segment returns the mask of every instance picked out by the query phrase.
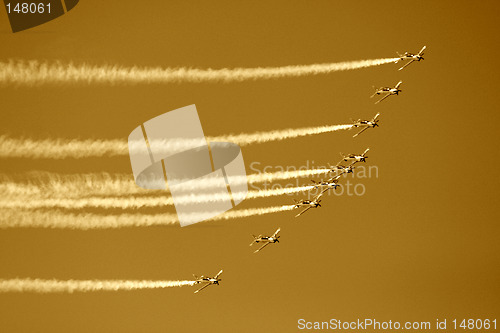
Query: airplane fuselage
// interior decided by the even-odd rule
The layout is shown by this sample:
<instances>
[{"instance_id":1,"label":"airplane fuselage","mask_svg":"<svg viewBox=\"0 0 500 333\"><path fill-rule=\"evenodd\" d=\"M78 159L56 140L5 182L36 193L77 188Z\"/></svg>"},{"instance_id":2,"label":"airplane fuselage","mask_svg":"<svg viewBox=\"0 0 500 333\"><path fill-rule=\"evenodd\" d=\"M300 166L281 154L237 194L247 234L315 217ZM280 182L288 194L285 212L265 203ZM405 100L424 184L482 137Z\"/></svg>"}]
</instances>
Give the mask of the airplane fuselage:
<instances>
[{"instance_id":1,"label":"airplane fuselage","mask_svg":"<svg viewBox=\"0 0 500 333\"><path fill-rule=\"evenodd\" d=\"M347 173L353 173L353 167L349 166L345 167L338 167L338 169L334 171L340 170L341 170ZM344 161L346 161L345 158ZM333 173L334 170L332 170Z\"/></svg>"},{"instance_id":2,"label":"airplane fuselage","mask_svg":"<svg viewBox=\"0 0 500 333\"><path fill-rule=\"evenodd\" d=\"M375 127L379 125L375 122L369 121L361 121L353 125L355 127Z\"/></svg>"},{"instance_id":3,"label":"airplane fuselage","mask_svg":"<svg viewBox=\"0 0 500 333\"><path fill-rule=\"evenodd\" d=\"M393 95L396 94L396 95L398 94L400 90L396 88L386 87L385 87L377 90L376 93L378 95L386 93L389 93Z\"/></svg>"},{"instance_id":4,"label":"airplane fuselage","mask_svg":"<svg viewBox=\"0 0 500 333\"><path fill-rule=\"evenodd\" d=\"M349 161L362 162L366 162L365 157L361 156L351 156L353 157L348 157L344 158L344 161Z\"/></svg>"},{"instance_id":5,"label":"airplane fuselage","mask_svg":"<svg viewBox=\"0 0 500 333\"><path fill-rule=\"evenodd\" d=\"M295 205L296 208L308 206L310 206L314 208L318 207L320 204L317 202L304 201Z\"/></svg>"},{"instance_id":6,"label":"airplane fuselage","mask_svg":"<svg viewBox=\"0 0 500 333\"><path fill-rule=\"evenodd\" d=\"M212 278L207 278L203 277L197 280L196 281L197 284L202 283L217 284L218 286L220 280Z\"/></svg>"},{"instance_id":7,"label":"airplane fuselage","mask_svg":"<svg viewBox=\"0 0 500 333\"><path fill-rule=\"evenodd\" d=\"M273 237L263 237L260 239L255 240L256 243L265 242L271 243L275 243L278 242L278 239Z\"/></svg>"}]
</instances>

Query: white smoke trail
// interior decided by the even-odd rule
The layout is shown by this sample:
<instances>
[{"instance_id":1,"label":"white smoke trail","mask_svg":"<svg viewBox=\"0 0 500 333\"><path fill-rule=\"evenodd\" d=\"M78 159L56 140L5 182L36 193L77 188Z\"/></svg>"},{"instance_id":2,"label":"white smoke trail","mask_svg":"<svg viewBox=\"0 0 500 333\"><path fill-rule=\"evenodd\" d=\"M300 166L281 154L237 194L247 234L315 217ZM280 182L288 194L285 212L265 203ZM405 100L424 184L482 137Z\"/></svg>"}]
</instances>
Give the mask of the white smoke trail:
<instances>
[{"instance_id":1,"label":"white smoke trail","mask_svg":"<svg viewBox=\"0 0 500 333\"><path fill-rule=\"evenodd\" d=\"M246 177L249 184L257 183L262 182L271 182L277 180L293 179L294 178L305 177L323 174L331 172L332 170L328 168L320 168L316 169L308 169L300 170L302 169L287 171L278 171L270 173L259 173L251 174Z\"/></svg>"},{"instance_id":2,"label":"white smoke trail","mask_svg":"<svg viewBox=\"0 0 500 333\"><path fill-rule=\"evenodd\" d=\"M52 199L59 198L69 199L74 198L82 198L96 196L104 196L158 194L164 193L164 190L146 190L138 187L132 179L130 175L124 174L115 174L111 175L105 173L73 175L63 175L48 173L35 172L27 175L34 180L20 182L16 182L13 178L6 175L0 175L0 196L3 200L36 199L41 199L48 198ZM232 184L239 184L243 183L254 184L262 182L267 182L313 176L329 173L332 169L322 168L310 169L272 172L251 174L245 177L229 177ZM191 182L190 189L195 190L213 186L209 178L207 181L196 183Z\"/></svg>"},{"instance_id":3,"label":"white smoke trail","mask_svg":"<svg viewBox=\"0 0 500 333\"><path fill-rule=\"evenodd\" d=\"M172 197L162 195L154 197L109 197L103 198L95 197L91 197L75 199L57 198L37 199L26 200L26 198L21 198L14 200L11 198L1 198L0 203L0 208L9 209L17 208L22 209L56 208L75 209L80 209L89 207L111 209L109 208L129 209L133 209L157 207L162 207L168 205L173 205L174 201ZM268 189L251 191L247 193L246 199L252 199L299 193L313 189L316 186L308 185L306 186ZM175 202L177 205L206 202L215 202L227 200L227 195L217 194L193 195L177 196Z\"/></svg>"},{"instance_id":4,"label":"white smoke trail","mask_svg":"<svg viewBox=\"0 0 500 333\"><path fill-rule=\"evenodd\" d=\"M80 65L56 63L47 63L35 61L16 61L0 62L0 84L34 85L61 83L78 83L91 84L95 83L106 84L157 84L190 82L194 83L205 82L236 82L248 80L271 79L315 75L371 67L396 62L400 58L385 58L379 59L305 65L274 67L219 69L171 68L146 68L132 67Z\"/></svg>"},{"instance_id":5,"label":"white smoke trail","mask_svg":"<svg viewBox=\"0 0 500 333\"><path fill-rule=\"evenodd\" d=\"M11 292L60 293L86 292L101 291L113 291L147 289L159 289L173 287L192 286L196 282L187 280L181 281L171 281L161 280L157 281L145 280L58 280L52 279L48 280L42 279L35 279L27 278L23 279L15 278L17 279L0 280L0 292L6 293Z\"/></svg>"},{"instance_id":6,"label":"white smoke trail","mask_svg":"<svg viewBox=\"0 0 500 333\"><path fill-rule=\"evenodd\" d=\"M138 145L132 142L129 152L129 147L126 141L117 139L109 140L101 140L51 139L35 140L27 138L19 138L15 139L4 136L0 136L0 158L27 158L38 159L42 158L53 159L76 158L125 156L134 153L134 147L139 146L143 147L143 142ZM265 132L219 136L206 138L210 142L231 142L243 146L254 144L276 141L349 129L353 125L329 125L294 129L288 129ZM180 139L176 140L156 140L150 143L158 147L163 146L169 152L182 150L183 147L189 146L190 142Z\"/></svg>"},{"instance_id":7,"label":"white smoke trail","mask_svg":"<svg viewBox=\"0 0 500 333\"><path fill-rule=\"evenodd\" d=\"M0 158L31 158L35 159L46 158L54 159L98 157L107 156L111 157L116 156L123 156L128 154L127 143L123 140L90 140L92 139L84 140L52 139L35 140L26 138L15 139L4 136L0 136Z\"/></svg>"},{"instance_id":8,"label":"white smoke trail","mask_svg":"<svg viewBox=\"0 0 500 333\"><path fill-rule=\"evenodd\" d=\"M326 126L306 127L308 128L279 130L268 132L259 132L248 134L240 134L221 136L208 138L209 141L214 142L231 142L243 146L253 144L270 142L275 141L280 141L293 138L332 132L342 130L350 129L354 125L324 125Z\"/></svg>"},{"instance_id":9,"label":"white smoke trail","mask_svg":"<svg viewBox=\"0 0 500 333\"><path fill-rule=\"evenodd\" d=\"M136 195L162 193L165 191L157 190L148 190L138 187L132 179L132 176L127 174L119 174L97 173L65 175L55 173L43 172L30 172L13 177L5 174L0 174L0 197L6 199L13 200L20 197L27 198L54 198L58 197L73 198L88 196L114 196L122 194L131 195Z\"/></svg>"},{"instance_id":10,"label":"white smoke trail","mask_svg":"<svg viewBox=\"0 0 500 333\"><path fill-rule=\"evenodd\" d=\"M16 210L10 210L4 209L0 217L0 229L15 228L43 228L84 230L103 229L112 229L128 227L170 226L179 224L176 214L167 214L169 213L151 215L135 214L101 215L89 213L76 214L57 212L43 212L35 211L31 212Z\"/></svg>"},{"instance_id":11,"label":"white smoke trail","mask_svg":"<svg viewBox=\"0 0 500 333\"><path fill-rule=\"evenodd\" d=\"M243 209L237 210L231 210L224 213L210 220L225 220L255 216L259 216L274 213L292 210L295 209L295 205L288 205L284 206L279 206L260 208Z\"/></svg>"},{"instance_id":12,"label":"white smoke trail","mask_svg":"<svg viewBox=\"0 0 500 333\"><path fill-rule=\"evenodd\" d=\"M68 214L57 212L30 212L15 210L4 210L0 216L0 229L15 228L54 228L82 230L103 229L112 229L128 227L141 227L175 225L179 223L176 214L167 214L169 213L149 215L139 214L101 215L87 213L85 214ZM235 210L230 210L207 221L225 220L255 216L291 210L295 208L294 204L293 205L281 206ZM193 213L191 217L195 222L200 220L196 213Z\"/></svg>"}]
</instances>

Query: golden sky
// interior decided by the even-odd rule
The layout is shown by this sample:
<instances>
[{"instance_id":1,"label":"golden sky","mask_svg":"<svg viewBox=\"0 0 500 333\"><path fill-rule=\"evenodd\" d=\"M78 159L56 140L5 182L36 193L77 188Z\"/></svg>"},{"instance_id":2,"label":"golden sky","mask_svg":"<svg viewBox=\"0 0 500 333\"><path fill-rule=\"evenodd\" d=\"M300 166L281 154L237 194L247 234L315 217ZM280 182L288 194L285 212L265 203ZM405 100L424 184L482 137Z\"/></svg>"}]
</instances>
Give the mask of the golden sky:
<instances>
[{"instance_id":1,"label":"golden sky","mask_svg":"<svg viewBox=\"0 0 500 333\"><path fill-rule=\"evenodd\" d=\"M380 126L352 139L353 130L241 147L248 175L269 166L271 171L288 166L337 164L341 153L360 152L370 146L367 164L378 167L378 177L341 179L367 187L364 196L333 195L323 198L322 207L295 219L296 210L232 220L201 223L189 227L167 226L88 231L33 228L0 229L0 279L21 278L186 280L194 274L214 275L223 268L221 286L212 286L195 296L193 287L150 290L64 294L7 293L0 296L0 328L8 332L252 332L265 328L286 332L298 331L297 321L355 320L359 318L400 321L477 318L500 319L498 192L498 76L498 1L429 1L380 3L372 1L180 2L163 1L151 2L85 0L59 18L29 30L12 34L5 10L0 9L0 63L10 59L71 62L76 64L165 67L222 68L298 65L396 57L396 52L416 51L427 44L425 59L398 72L395 64L323 75L229 83L191 83L120 85L55 84L32 87L0 85L1 116L0 134L15 138L125 139L136 126L160 114L195 103L206 136L350 123L350 119L370 118L380 111ZM35 177L38 171L72 175L92 173L131 174L129 156L77 159L0 159L0 174L22 181ZM255 255L249 245L253 234L271 234L281 226L280 241ZM152 214L175 213L173 206L132 211L84 209L70 213L120 214ZM294 195L244 201L236 209L292 204ZM392 86L402 79L401 93L374 106L372 86ZM294 185L309 183L311 178L300 178Z\"/></svg>"}]
</instances>

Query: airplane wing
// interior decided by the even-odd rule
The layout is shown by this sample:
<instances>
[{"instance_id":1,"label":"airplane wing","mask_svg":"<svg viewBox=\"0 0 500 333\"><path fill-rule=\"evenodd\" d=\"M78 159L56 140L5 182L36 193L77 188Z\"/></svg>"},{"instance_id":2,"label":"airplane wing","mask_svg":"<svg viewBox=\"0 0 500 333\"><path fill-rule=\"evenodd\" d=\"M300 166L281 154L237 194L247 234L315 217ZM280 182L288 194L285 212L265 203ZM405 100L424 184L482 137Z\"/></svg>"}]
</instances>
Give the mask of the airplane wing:
<instances>
[{"instance_id":1,"label":"airplane wing","mask_svg":"<svg viewBox=\"0 0 500 333\"><path fill-rule=\"evenodd\" d=\"M271 243L268 242L266 243L260 247L260 248L253 252L255 253L259 252L261 250L265 247Z\"/></svg>"},{"instance_id":2,"label":"airplane wing","mask_svg":"<svg viewBox=\"0 0 500 333\"><path fill-rule=\"evenodd\" d=\"M403 66L397 70L402 70L403 69L409 65L416 60L413 59L411 60Z\"/></svg>"},{"instance_id":3,"label":"airplane wing","mask_svg":"<svg viewBox=\"0 0 500 333\"><path fill-rule=\"evenodd\" d=\"M355 137L356 137L363 132L369 128L367 127L364 128L360 131L354 135L352 136Z\"/></svg>"},{"instance_id":4,"label":"airplane wing","mask_svg":"<svg viewBox=\"0 0 500 333\"><path fill-rule=\"evenodd\" d=\"M391 95L389 92L387 95L386 95L382 98L376 102L374 103L377 104L379 103Z\"/></svg>"},{"instance_id":5,"label":"airplane wing","mask_svg":"<svg viewBox=\"0 0 500 333\"><path fill-rule=\"evenodd\" d=\"M357 162L358 161L354 161L350 164L349 164L348 168L349 167L352 169L356 168L354 166Z\"/></svg>"},{"instance_id":6,"label":"airplane wing","mask_svg":"<svg viewBox=\"0 0 500 333\"><path fill-rule=\"evenodd\" d=\"M321 198L323 194L321 193L312 200L315 201L316 201Z\"/></svg>"},{"instance_id":7,"label":"airplane wing","mask_svg":"<svg viewBox=\"0 0 500 333\"><path fill-rule=\"evenodd\" d=\"M280 228L279 227L271 237L273 237L273 238L280 232Z\"/></svg>"},{"instance_id":8,"label":"airplane wing","mask_svg":"<svg viewBox=\"0 0 500 333\"><path fill-rule=\"evenodd\" d=\"M381 112L377 113L371 121L373 122L379 117L380 113Z\"/></svg>"},{"instance_id":9,"label":"airplane wing","mask_svg":"<svg viewBox=\"0 0 500 333\"><path fill-rule=\"evenodd\" d=\"M251 247L254 243L257 243L257 240L261 238L263 236L261 235L257 236L253 235L252 234L253 240L250 244Z\"/></svg>"},{"instance_id":10,"label":"airplane wing","mask_svg":"<svg viewBox=\"0 0 500 333\"><path fill-rule=\"evenodd\" d=\"M301 212L294 217L298 217L303 214L307 211L313 207L310 206L306 208Z\"/></svg>"},{"instance_id":11,"label":"airplane wing","mask_svg":"<svg viewBox=\"0 0 500 333\"><path fill-rule=\"evenodd\" d=\"M375 97L377 95L378 91L378 90L374 92L370 97L371 98Z\"/></svg>"},{"instance_id":12,"label":"airplane wing","mask_svg":"<svg viewBox=\"0 0 500 333\"><path fill-rule=\"evenodd\" d=\"M222 275L223 270L221 269L218 274L213 278L216 279L220 276L221 273Z\"/></svg>"},{"instance_id":13,"label":"airplane wing","mask_svg":"<svg viewBox=\"0 0 500 333\"><path fill-rule=\"evenodd\" d=\"M399 81L395 87L395 89L398 89L399 87L402 83L402 81Z\"/></svg>"},{"instance_id":14,"label":"airplane wing","mask_svg":"<svg viewBox=\"0 0 500 333\"><path fill-rule=\"evenodd\" d=\"M371 148L367 148L363 153L362 155L364 156L370 149Z\"/></svg>"},{"instance_id":15,"label":"airplane wing","mask_svg":"<svg viewBox=\"0 0 500 333\"><path fill-rule=\"evenodd\" d=\"M327 182L335 182L339 180L341 176L342 175L337 175L327 180Z\"/></svg>"},{"instance_id":16,"label":"airplane wing","mask_svg":"<svg viewBox=\"0 0 500 333\"><path fill-rule=\"evenodd\" d=\"M210 283L207 283L207 284L195 291L193 292L196 293L197 293L209 286L210 286Z\"/></svg>"},{"instance_id":17,"label":"airplane wing","mask_svg":"<svg viewBox=\"0 0 500 333\"><path fill-rule=\"evenodd\" d=\"M324 192L326 192L331 189L331 187L327 187L320 193L322 196Z\"/></svg>"},{"instance_id":18,"label":"airplane wing","mask_svg":"<svg viewBox=\"0 0 500 333\"><path fill-rule=\"evenodd\" d=\"M423 54L423 52L426 48L426 46L423 46L423 47L419 52L418 54L421 55Z\"/></svg>"}]
</instances>

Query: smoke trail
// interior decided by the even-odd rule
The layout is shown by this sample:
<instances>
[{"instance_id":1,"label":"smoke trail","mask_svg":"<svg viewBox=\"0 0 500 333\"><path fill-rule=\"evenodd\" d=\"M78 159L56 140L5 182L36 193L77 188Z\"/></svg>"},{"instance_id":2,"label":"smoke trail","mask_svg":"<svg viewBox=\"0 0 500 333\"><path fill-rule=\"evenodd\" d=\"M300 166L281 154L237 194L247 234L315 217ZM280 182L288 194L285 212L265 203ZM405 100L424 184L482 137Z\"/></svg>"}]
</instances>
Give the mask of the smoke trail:
<instances>
[{"instance_id":1,"label":"smoke trail","mask_svg":"<svg viewBox=\"0 0 500 333\"><path fill-rule=\"evenodd\" d=\"M278 171L270 173L265 173L251 174L246 177L249 184L263 182L269 182L277 180L281 180L290 179L301 177L305 177L323 174L331 172L331 169L327 168L320 168L316 169L295 170L289 171Z\"/></svg>"},{"instance_id":2,"label":"smoke trail","mask_svg":"<svg viewBox=\"0 0 500 333\"><path fill-rule=\"evenodd\" d=\"M98 157L107 156L111 157L116 156L123 156L128 154L127 142L123 140L78 140L56 139L33 140L31 139L14 139L4 136L0 136L0 158L31 158L35 159L44 158L56 159Z\"/></svg>"},{"instance_id":3,"label":"smoke trail","mask_svg":"<svg viewBox=\"0 0 500 333\"><path fill-rule=\"evenodd\" d=\"M138 187L132 179L132 175L124 174L92 173L88 174L61 175L56 173L41 172L37 171L19 175L16 177L4 174L0 174L0 197L6 199L15 199L16 197L51 198L57 197L72 198L88 196L110 196L124 194L149 194L162 193L165 191L157 190L148 190ZM17 180L22 178L22 182Z\"/></svg>"},{"instance_id":4,"label":"smoke trail","mask_svg":"<svg viewBox=\"0 0 500 333\"><path fill-rule=\"evenodd\" d=\"M4 210L0 216L0 229L15 228L54 228L82 230L103 229L111 229L129 227L141 227L175 225L179 223L176 214L152 214L154 215L138 214L100 215L87 213L85 214L68 214L57 212L40 212L36 211L31 213L25 211L11 210ZM291 210L295 208L294 204L285 206L280 206L261 208L256 208L228 211L207 221L225 220L255 216ZM192 219L196 221L200 220L196 213L192 213Z\"/></svg>"},{"instance_id":5,"label":"smoke trail","mask_svg":"<svg viewBox=\"0 0 500 333\"><path fill-rule=\"evenodd\" d=\"M210 220L226 220L246 217L255 216L259 216L268 214L292 210L295 209L295 205L288 205L286 206L278 206L262 208L253 208L249 209L231 210L226 212Z\"/></svg>"},{"instance_id":6,"label":"smoke trail","mask_svg":"<svg viewBox=\"0 0 500 333\"><path fill-rule=\"evenodd\" d=\"M396 62L400 58L384 58L378 59L319 64L276 67L271 67L219 69L171 68L146 68L132 67L80 65L56 63L46 63L35 61L16 61L0 62L0 83L6 84L29 85L34 85L60 83L81 83L90 84L94 83L107 84L159 84L189 82L193 83L208 82L238 82L248 80L269 79L324 74L335 72L365 68Z\"/></svg>"},{"instance_id":7,"label":"smoke trail","mask_svg":"<svg viewBox=\"0 0 500 333\"><path fill-rule=\"evenodd\" d=\"M17 182L11 177L4 175L0 175L0 197L6 200L16 200L20 197L24 199L57 198L81 198L95 196L111 196L124 195L163 194L164 190L146 190L138 187L132 179L130 175L124 174L118 174L110 175L105 173L93 174L71 175L61 175L50 173L45 173L35 172L27 175L33 178L33 181L23 182ZM265 173L251 174L245 177L229 177L232 183L246 183L251 184L304 177L309 177L328 173L332 170L324 168L312 169L285 171L277 171L269 173ZM194 183L190 185L193 190L209 187L213 185L208 178L207 182Z\"/></svg>"},{"instance_id":8,"label":"smoke trail","mask_svg":"<svg viewBox=\"0 0 500 333\"><path fill-rule=\"evenodd\" d=\"M157 281L145 280L55 280L33 279L27 278L25 279L18 279L0 280L0 292L24 292L47 293L65 293L82 292L105 291L135 290L142 289L160 289L172 287L191 286L196 282L187 280L181 281L169 281L161 280Z\"/></svg>"},{"instance_id":9,"label":"smoke trail","mask_svg":"<svg viewBox=\"0 0 500 333\"><path fill-rule=\"evenodd\" d=\"M0 229L15 228L43 228L84 230L103 229L112 229L128 227L170 226L179 224L176 214L167 214L169 213L151 215L135 214L101 215L89 213L76 214L56 212L41 212L37 211L31 212L5 209L0 216Z\"/></svg>"},{"instance_id":10,"label":"smoke trail","mask_svg":"<svg viewBox=\"0 0 500 333\"><path fill-rule=\"evenodd\" d=\"M109 140L85 140L51 139L37 140L20 138L15 139L4 136L0 136L0 158L30 158L34 159L47 158L53 159L76 158L125 156L129 154L129 147L126 141L117 139ZM276 141L349 129L353 125L329 125L294 129L288 129L265 132L209 137L206 139L210 142L231 142L243 146L260 143ZM156 140L154 143L155 147L164 146L166 151L172 152L180 150L184 147L189 146L190 142L182 139L176 140ZM130 144L130 153L134 153L134 147L139 145Z\"/></svg>"},{"instance_id":11,"label":"smoke trail","mask_svg":"<svg viewBox=\"0 0 500 333\"><path fill-rule=\"evenodd\" d=\"M250 134L245 134L229 135L209 138L209 141L216 142L232 142L242 146L259 143L262 143L274 141L280 141L293 138L337 131L349 129L354 125L328 125L326 126L320 126L297 129L288 129L269 132L258 132Z\"/></svg>"},{"instance_id":12,"label":"smoke trail","mask_svg":"<svg viewBox=\"0 0 500 333\"><path fill-rule=\"evenodd\" d=\"M105 198L93 197L75 199L55 198L26 200L26 198L20 198L16 200L9 198L3 198L0 202L0 208L12 209L14 208L27 209L52 208L79 209L89 207L111 209L109 208L130 209L137 209L147 207L162 207L168 205L173 205L174 201L172 197L162 195L154 197L109 197ZM251 191L247 193L246 199L251 199L262 198L287 194L292 194L310 190L316 186L308 185L299 187L279 188ZM205 195L188 195L176 197L176 205L188 204L195 202L215 202L227 200L227 195L217 194L209 194Z\"/></svg>"}]
</instances>

